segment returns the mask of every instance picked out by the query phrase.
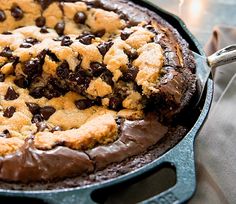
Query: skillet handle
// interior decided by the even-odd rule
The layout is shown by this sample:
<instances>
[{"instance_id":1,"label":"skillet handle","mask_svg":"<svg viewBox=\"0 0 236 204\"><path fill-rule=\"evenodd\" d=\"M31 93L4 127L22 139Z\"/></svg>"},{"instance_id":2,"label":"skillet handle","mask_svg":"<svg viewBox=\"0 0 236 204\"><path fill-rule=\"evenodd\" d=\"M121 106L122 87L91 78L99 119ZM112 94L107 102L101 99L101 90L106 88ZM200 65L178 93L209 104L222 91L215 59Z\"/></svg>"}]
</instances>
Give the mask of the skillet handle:
<instances>
[{"instance_id":1,"label":"skillet handle","mask_svg":"<svg viewBox=\"0 0 236 204\"><path fill-rule=\"evenodd\" d=\"M220 50L215 53L207 58L208 64L209 64L211 68L219 67L219 66L231 63L236 61L236 44L232 45L231 45Z\"/></svg>"},{"instance_id":2,"label":"skillet handle","mask_svg":"<svg viewBox=\"0 0 236 204\"><path fill-rule=\"evenodd\" d=\"M191 198L195 192L196 186L195 165L194 161L193 140L193 136L192 138L190 134L190 137L186 138L181 142L160 161L160 165L164 163L169 163L176 168L177 180L176 184L171 188L165 191L160 194L141 202L143 204L176 204L185 202Z\"/></svg>"}]
</instances>

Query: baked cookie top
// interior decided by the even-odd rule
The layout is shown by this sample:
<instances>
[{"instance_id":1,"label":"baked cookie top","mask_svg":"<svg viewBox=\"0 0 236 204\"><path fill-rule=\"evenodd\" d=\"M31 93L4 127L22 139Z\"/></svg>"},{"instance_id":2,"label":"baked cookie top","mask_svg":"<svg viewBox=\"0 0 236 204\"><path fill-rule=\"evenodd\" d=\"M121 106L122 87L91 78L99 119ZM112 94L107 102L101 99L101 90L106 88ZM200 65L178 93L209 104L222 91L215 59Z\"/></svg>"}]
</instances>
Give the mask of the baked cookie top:
<instances>
[{"instance_id":1,"label":"baked cookie top","mask_svg":"<svg viewBox=\"0 0 236 204\"><path fill-rule=\"evenodd\" d=\"M122 134L122 124L133 121L142 121L150 110L154 109L161 115L169 117L180 111L188 101L194 90L193 62L188 61L185 55L187 47L186 43L177 38L171 29L151 18L135 22L121 10L108 8L100 1L78 1L74 2L58 1L11 0L7 1L0 0L0 131L0 156L13 155L25 148L25 144L31 140L35 149L42 151L51 150L58 146L67 147L74 150L89 151L96 147L109 145L118 140ZM161 132L166 133L165 127ZM156 144L151 141L150 145Z\"/></svg>"}]
</instances>

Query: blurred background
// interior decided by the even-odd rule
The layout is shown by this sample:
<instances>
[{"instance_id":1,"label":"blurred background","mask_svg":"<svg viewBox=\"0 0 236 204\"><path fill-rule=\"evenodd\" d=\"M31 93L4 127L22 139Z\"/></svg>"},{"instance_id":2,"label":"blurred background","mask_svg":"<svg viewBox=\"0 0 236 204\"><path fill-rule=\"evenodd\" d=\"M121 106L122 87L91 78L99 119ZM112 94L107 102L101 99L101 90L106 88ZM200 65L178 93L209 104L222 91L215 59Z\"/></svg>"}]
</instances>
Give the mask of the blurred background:
<instances>
[{"instance_id":1,"label":"blurred background","mask_svg":"<svg viewBox=\"0 0 236 204\"><path fill-rule=\"evenodd\" d=\"M179 16L187 25L190 30L198 39L203 46L207 42L211 35L213 27L216 25L236 26L236 0L148 0L163 8L166 10L171 12Z\"/></svg>"}]
</instances>

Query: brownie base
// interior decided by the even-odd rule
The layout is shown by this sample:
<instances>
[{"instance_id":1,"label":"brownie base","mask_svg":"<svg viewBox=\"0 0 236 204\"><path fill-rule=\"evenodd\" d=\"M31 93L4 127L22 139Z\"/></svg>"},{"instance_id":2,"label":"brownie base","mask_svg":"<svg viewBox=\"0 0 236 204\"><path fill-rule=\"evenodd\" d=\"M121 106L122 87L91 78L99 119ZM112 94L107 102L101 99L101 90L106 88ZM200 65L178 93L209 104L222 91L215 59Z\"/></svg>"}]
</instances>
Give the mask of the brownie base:
<instances>
[{"instance_id":1,"label":"brownie base","mask_svg":"<svg viewBox=\"0 0 236 204\"><path fill-rule=\"evenodd\" d=\"M23 183L8 182L0 181L0 189L21 190L28 190L32 191L39 190L52 190L68 188L79 187L90 185L113 179L138 169L155 160L161 155L167 151L175 146L183 137L187 132L187 128L182 126L178 126L171 129L163 139L162 139L155 145L145 152L139 155L128 158L123 161L119 163L113 163L103 170L98 171L89 175L84 175L72 178L68 178L60 181L48 182L33 182L22 184Z\"/></svg>"}]
</instances>

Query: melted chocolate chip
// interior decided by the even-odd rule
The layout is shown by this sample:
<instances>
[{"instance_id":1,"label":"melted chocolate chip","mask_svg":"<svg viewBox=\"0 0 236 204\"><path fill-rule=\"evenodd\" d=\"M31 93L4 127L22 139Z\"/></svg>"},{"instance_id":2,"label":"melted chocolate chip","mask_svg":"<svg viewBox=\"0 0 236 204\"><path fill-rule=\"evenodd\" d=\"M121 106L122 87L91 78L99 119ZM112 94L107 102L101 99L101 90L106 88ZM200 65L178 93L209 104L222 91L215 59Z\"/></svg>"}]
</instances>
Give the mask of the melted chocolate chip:
<instances>
[{"instance_id":1,"label":"melted chocolate chip","mask_svg":"<svg viewBox=\"0 0 236 204\"><path fill-rule=\"evenodd\" d=\"M125 53L131 61L132 61L138 58L138 56L139 56L137 51L135 50L124 50Z\"/></svg>"},{"instance_id":2,"label":"melted chocolate chip","mask_svg":"<svg viewBox=\"0 0 236 204\"><path fill-rule=\"evenodd\" d=\"M104 56L105 56L105 55L113 45L114 43L112 41L108 41L108 42L101 43L98 45L98 49L100 53Z\"/></svg>"},{"instance_id":3,"label":"melted chocolate chip","mask_svg":"<svg viewBox=\"0 0 236 204\"><path fill-rule=\"evenodd\" d=\"M19 61L19 57L17 56L13 56L9 58L10 62L14 63L12 64L14 68L15 68L15 67Z\"/></svg>"},{"instance_id":4,"label":"melted chocolate chip","mask_svg":"<svg viewBox=\"0 0 236 204\"><path fill-rule=\"evenodd\" d=\"M75 101L75 103L76 107L80 110L83 110L88 108L94 105L94 102L92 100L86 99L83 99Z\"/></svg>"},{"instance_id":5,"label":"melted chocolate chip","mask_svg":"<svg viewBox=\"0 0 236 204\"><path fill-rule=\"evenodd\" d=\"M13 87L10 86L7 91L5 96L4 99L8 101L10 100L14 100L18 98L19 96L19 94L15 91Z\"/></svg>"},{"instance_id":6,"label":"melted chocolate chip","mask_svg":"<svg viewBox=\"0 0 236 204\"><path fill-rule=\"evenodd\" d=\"M158 34L155 28L151 25L147 25L145 28L151 32L155 34Z\"/></svg>"},{"instance_id":7,"label":"melted chocolate chip","mask_svg":"<svg viewBox=\"0 0 236 204\"><path fill-rule=\"evenodd\" d=\"M124 31L124 29L121 33L121 39L123 40L127 40L132 33L128 31Z\"/></svg>"},{"instance_id":8,"label":"melted chocolate chip","mask_svg":"<svg viewBox=\"0 0 236 204\"><path fill-rule=\"evenodd\" d=\"M8 31L6 31L1 34L5 35L12 35L12 33Z\"/></svg>"},{"instance_id":9,"label":"melted chocolate chip","mask_svg":"<svg viewBox=\"0 0 236 204\"><path fill-rule=\"evenodd\" d=\"M8 58L11 58L12 56L12 50L8 47L6 47L0 52L0 56Z\"/></svg>"},{"instance_id":10,"label":"melted chocolate chip","mask_svg":"<svg viewBox=\"0 0 236 204\"><path fill-rule=\"evenodd\" d=\"M44 26L40 29L40 33L46 34L49 33L49 32L45 26Z\"/></svg>"},{"instance_id":11,"label":"melted chocolate chip","mask_svg":"<svg viewBox=\"0 0 236 204\"><path fill-rule=\"evenodd\" d=\"M116 97L111 97L109 101L109 108L113 110L120 110L122 107L122 100L120 98Z\"/></svg>"},{"instance_id":12,"label":"melted chocolate chip","mask_svg":"<svg viewBox=\"0 0 236 204\"><path fill-rule=\"evenodd\" d=\"M44 118L39 114L35 114L37 115L33 115L31 122L34 123L38 124L39 123L44 121Z\"/></svg>"},{"instance_id":13,"label":"melted chocolate chip","mask_svg":"<svg viewBox=\"0 0 236 204\"><path fill-rule=\"evenodd\" d=\"M40 111L41 114L45 120L48 120L52 114L53 114L57 111L56 110L54 107L50 106L45 106L41 108Z\"/></svg>"},{"instance_id":14,"label":"melted chocolate chip","mask_svg":"<svg viewBox=\"0 0 236 204\"><path fill-rule=\"evenodd\" d=\"M39 114L40 108L40 106L36 103L26 102L26 104L30 112L34 115Z\"/></svg>"},{"instance_id":15,"label":"melted chocolate chip","mask_svg":"<svg viewBox=\"0 0 236 204\"><path fill-rule=\"evenodd\" d=\"M73 42L70 38L69 36L64 36L61 42L61 46L70 46Z\"/></svg>"},{"instance_id":16,"label":"melted chocolate chip","mask_svg":"<svg viewBox=\"0 0 236 204\"><path fill-rule=\"evenodd\" d=\"M46 50L46 53L51 59L52 60L56 62L60 62L60 61L56 55L57 54L55 54L49 50Z\"/></svg>"},{"instance_id":17,"label":"melted chocolate chip","mask_svg":"<svg viewBox=\"0 0 236 204\"><path fill-rule=\"evenodd\" d=\"M95 36L92 34L83 34L77 38L75 39L79 39L80 42L86 45L90 45L91 44L93 39L95 39Z\"/></svg>"},{"instance_id":18,"label":"melted chocolate chip","mask_svg":"<svg viewBox=\"0 0 236 204\"><path fill-rule=\"evenodd\" d=\"M47 50L45 49L41 51L37 56L37 57L39 60L42 66L44 63L45 57L47 53Z\"/></svg>"},{"instance_id":19,"label":"melted chocolate chip","mask_svg":"<svg viewBox=\"0 0 236 204\"><path fill-rule=\"evenodd\" d=\"M21 8L17 6L13 6L11 9L11 15L16 19L14 20L18 20L17 21L22 19L24 16L24 14Z\"/></svg>"},{"instance_id":20,"label":"melted chocolate chip","mask_svg":"<svg viewBox=\"0 0 236 204\"><path fill-rule=\"evenodd\" d=\"M32 47L32 44L26 43L22 43L20 46L20 48L28 48Z\"/></svg>"},{"instance_id":21,"label":"melted chocolate chip","mask_svg":"<svg viewBox=\"0 0 236 204\"><path fill-rule=\"evenodd\" d=\"M42 66L39 59L38 58L34 58L36 59L33 59L29 61L26 62L24 67L23 68L23 72L27 75L32 78L34 78L40 75L41 75L42 71Z\"/></svg>"},{"instance_id":22,"label":"melted chocolate chip","mask_svg":"<svg viewBox=\"0 0 236 204\"><path fill-rule=\"evenodd\" d=\"M123 75L122 80L126 82L133 81L135 81L136 77L138 73L138 70L135 66L134 68L131 64L131 66L128 66L128 69L124 71L123 70Z\"/></svg>"},{"instance_id":23,"label":"melted chocolate chip","mask_svg":"<svg viewBox=\"0 0 236 204\"><path fill-rule=\"evenodd\" d=\"M0 82L4 82L5 80L5 74L4 74L0 72Z\"/></svg>"},{"instance_id":24,"label":"melted chocolate chip","mask_svg":"<svg viewBox=\"0 0 236 204\"><path fill-rule=\"evenodd\" d=\"M44 93L44 87L37 87L29 91L29 95L30 95L35 98L39 98L43 97Z\"/></svg>"},{"instance_id":25,"label":"melted chocolate chip","mask_svg":"<svg viewBox=\"0 0 236 204\"><path fill-rule=\"evenodd\" d=\"M4 11L2 10L0 10L0 22L2 22L6 20L6 15Z\"/></svg>"},{"instance_id":26,"label":"melted chocolate chip","mask_svg":"<svg viewBox=\"0 0 236 204\"><path fill-rule=\"evenodd\" d=\"M37 39L30 37L28 38L26 38L25 41L27 43L34 45L38 43L39 41Z\"/></svg>"},{"instance_id":27,"label":"melted chocolate chip","mask_svg":"<svg viewBox=\"0 0 236 204\"><path fill-rule=\"evenodd\" d=\"M106 69L105 72L104 71L100 77L103 78L101 79L111 86L115 85L114 84L113 79L112 81L113 76L112 72L110 70Z\"/></svg>"},{"instance_id":28,"label":"melted chocolate chip","mask_svg":"<svg viewBox=\"0 0 236 204\"><path fill-rule=\"evenodd\" d=\"M58 65L56 72L58 77L62 78L60 79L65 79L69 78L70 71L69 69L69 65L67 61L64 61L59 67Z\"/></svg>"},{"instance_id":29,"label":"melted chocolate chip","mask_svg":"<svg viewBox=\"0 0 236 204\"><path fill-rule=\"evenodd\" d=\"M95 36L100 38L104 36L106 32L106 30L104 29L97 31L94 33Z\"/></svg>"},{"instance_id":30,"label":"melted chocolate chip","mask_svg":"<svg viewBox=\"0 0 236 204\"><path fill-rule=\"evenodd\" d=\"M86 14L83 12L78 12L74 15L74 19L73 17L75 23L80 24L84 24L87 18Z\"/></svg>"},{"instance_id":31,"label":"melted chocolate chip","mask_svg":"<svg viewBox=\"0 0 236 204\"><path fill-rule=\"evenodd\" d=\"M56 131L62 131L63 130L60 126L56 126L52 128L50 132L52 132L52 133Z\"/></svg>"},{"instance_id":32,"label":"melted chocolate chip","mask_svg":"<svg viewBox=\"0 0 236 204\"><path fill-rule=\"evenodd\" d=\"M65 27L65 22L64 21L60 21L62 22L57 23L54 28L58 34L59 35L63 35Z\"/></svg>"},{"instance_id":33,"label":"melted chocolate chip","mask_svg":"<svg viewBox=\"0 0 236 204\"><path fill-rule=\"evenodd\" d=\"M14 81L14 82L18 87L23 88L28 88L30 84L29 80L24 76L22 75L18 76L17 76L15 80Z\"/></svg>"},{"instance_id":34,"label":"melted chocolate chip","mask_svg":"<svg viewBox=\"0 0 236 204\"><path fill-rule=\"evenodd\" d=\"M61 96L63 94L58 91L58 90L46 87L44 91L43 96L47 98L49 100L53 98L56 98Z\"/></svg>"},{"instance_id":35,"label":"melted chocolate chip","mask_svg":"<svg viewBox=\"0 0 236 204\"><path fill-rule=\"evenodd\" d=\"M15 112L16 110L17 109L13 106L8 106L10 107L7 107L3 113L3 116L9 118L11 118Z\"/></svg>"},{"instance_id":36,"label":"melted chocolate chip","mask_svg":"<svg viewBox=\"0 0 236 204\"><path fill-rule=\"evenodd\" d=\"M45 26L46 22L46 21L45 17L41 16L39 17L35 20L35 22L36 26L41 27Z\"/></svg>"},{"instance_id":37,"label":"melted chocolate chip","mask_svg":"<svg viewBox=\"0 0 236 204\"><path fill-rule=\"evenodd\" d=\"M101 75L106 69L105 65L100 64L102 63L96 62L92 62L91 64L90 62L90 67L92 71L93 76L97 77Z\"/></svg>"},{"instance_id":38,"label":"melted chocolate chip","mask_svg":"<svg viewBox=\"0 0 236 204\"><path fill-rule=\"evenodd\" d=\"M8 129L4 129L6 130L3 130L3 134L4 134L6 138L10 138L11 137L10 133Z\"/></svg>"}]
</instances>

